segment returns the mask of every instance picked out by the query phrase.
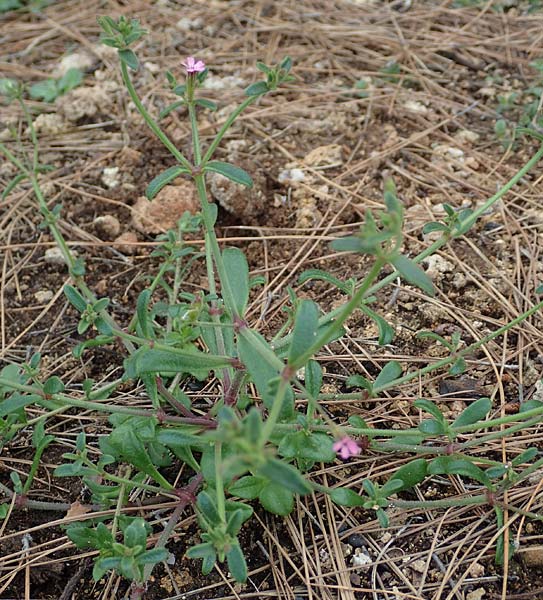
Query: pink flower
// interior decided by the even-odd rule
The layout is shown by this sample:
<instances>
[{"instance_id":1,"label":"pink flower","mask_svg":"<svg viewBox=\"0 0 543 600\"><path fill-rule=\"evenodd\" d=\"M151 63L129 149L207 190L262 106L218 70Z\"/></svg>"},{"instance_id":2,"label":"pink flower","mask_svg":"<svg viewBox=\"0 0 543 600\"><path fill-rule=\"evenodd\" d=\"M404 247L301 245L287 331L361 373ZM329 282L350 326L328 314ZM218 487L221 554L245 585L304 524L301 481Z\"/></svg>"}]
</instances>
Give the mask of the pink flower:
<instances>
[{"instance_id":1,"label":"pink flower","mask_svg":"<svg viewBox=\"0 0 543 600\"><path fill-rule=\"evenodd\" d=\"M193 57L189 55L182 63L186 70L189 75L191 74L203 72L205 69L205 63L201 60L197 60Z\"/></svg>"},{"instance_id":2,"label":"pink flower","mask_svg":"<svg viewBox=\"0 0 543 600\"><path fill-rule=\"evenodd\" d=\"M357 442L348 436L344 436L344 437L337 441L333 445L333 449L344 461L351 457L360 454L361 450Z\"/></svg>"}]
</instances>

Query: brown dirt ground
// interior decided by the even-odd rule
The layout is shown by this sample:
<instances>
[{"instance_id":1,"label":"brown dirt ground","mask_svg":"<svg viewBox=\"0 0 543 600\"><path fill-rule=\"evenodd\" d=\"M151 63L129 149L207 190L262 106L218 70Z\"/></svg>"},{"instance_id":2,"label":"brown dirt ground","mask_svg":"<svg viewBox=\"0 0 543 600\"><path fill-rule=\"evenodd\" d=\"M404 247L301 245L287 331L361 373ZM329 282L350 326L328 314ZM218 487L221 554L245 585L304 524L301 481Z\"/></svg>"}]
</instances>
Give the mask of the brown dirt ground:
<instances>
[{"instance_id":1,"label":"brown dirt ground","mask_svg":"<svg viewBox=\"0 0 543 600\"><path fill-rule=\"evenodd\" d=\"M333 253L327 240L357 228L366 209L380 206L384 176L392 176L407 210L405 251L413 256L427 244L420 231L423 223L441 217L441 203L473 207L494 193L533 153L537 144L526 138L505 150L494 134L499 95L527 89L538 75L528 64L540 56L543 15L533 3L518 1L457 7L451 2L378 2L355 0L222 0L138 2L73 0L54 2L41 13L8 13L0 18L0 74L31 82L51 73L64 55L85 51L92 57L83 85L90 88L108 81L120 82L116 58L99 51L96 14L137 15L151 34L137 48L143 65L134 80L149 109L159 111L171 100L160 74L167 68L181 76L180 59L190 53L206 60L222 89L205 91L223 107L231 107L242 97L242 88L256 79L255 60L274 62L290 54L298 81L252 107L231 131L221 155L225 160L234 153L232 140L247 140L235 156L251 174L259 173L264 205L249 197L234 215L220 209L219 236L246 250L253 273L264 275L266 284L252 295L251 317L264 333L276 331L282 321L288 285L330 309L341 297L322 282L297 286L297 276L306 268L324 268L341 278L363 276L367 261ZM517 554L503 569L493 566L494 513L490 508L395 512L389 532L382 532L371 514L335 507L318 496L305 499L285 521L259 513L243 533L251 574L246 586L234 585L222 571L203 579L183 553L197 538L193 518L189 515L168 547L177 557L176 565L156 570L145 598L254 598L471 600L497 598L516 600L543 597L542 563L529 565ZM434 275L439 294L432 301L407 285L389 286L378 294L379 308L398 330L392 346L377 348L375 326L361 317L352 317L346 339L328 346L319 358L325 368L327 391L345 391L345 377L354 372L373 375L392 357L411 370L441 355L438 346L415 337L417 330L460 331L466 345L530 307L542 272L540 187L542 170L537 167L466 236L441 252L443 271ZM61 229L87 265L89 286L99 295L108 294L119 323L128 323L137 295L157 266L154 237L140 234L134 255L98 236L95 217L113 214L126 232L132 230L130 209L151 179L173 161L135 115L120 84L93 115L83 116L59 133L40 135L42 161L54 167L44 178L52 203L63 203ZM104 380L114 377L123 359L120 346L93 351L76 361L69 352L78 339L76 313L57 292L68 279L66 270L43 260L53 238L37 226L40 220L30 191L22 185L0 203L0 288L1 361L21 361L32 351L41 350L48 374L61 375L74 389L86 377ZM542 341L539 317L535 317L470 357L467 378L452 380L442 373L370 401L331 401L324 406L340 420L357 413L377 427L386 422L403 428L417 423L419 416L410 403L420 396L436 399L454 415L480 393L492 395L497 416L531 396L541 375ZM64 515L25 510L12 512L0 539L0 598L79 599L126 598L126 585L115 576L94 584L89 566L66 541L61 526ZM105 419L73 411L52 424L61 440L46 452L31 498L71 503L84 498L77 481L52 479L51 472L83 426L91 440L108 427ZM401 464L404 457L367 455L346 465L336 464L318 473L329 485L341 482L356 489L370 472L377 480ZM31 455L24 433L2 451L0 479L8 486L10 469L26 473ZM522 549L543 544L542 526L508 512L508 535ZM510 457L522 447L537 444L542 431L537 426L508 441L484 449L485 456ZM460 479L437 478L415 492L418 497L432 499L471 491ZM165 120L166 129L182 150L190 153L189 130L182 112ZM516 487L508 502L541 509L537 480ZM339 146L332 164L311 163L307 155L318 147ZM279 181L281 171L303 166L307 178L297 186ZM120 167L121 186L109 190L101 179L104 167ZM229 111L204 115L205 142ZM200 264L192 270L185 284L190 290L201 289L206 271ZM373 559L371 567L352 566L352 555L364 547ZM203 405L213 392L213 385L186 388ZM0 123L21 122L15 106L3 107ZM33 112L55 112L55 106L31 101ZM525 96L507 116L512 121L521 114ZM34 294L49 290L56 295L41 304ZM0 185L10 180L9 167L1 166ZM354 88L360 79L370 83L364 91ZM21 536L31 535L25 551Z\"/></svg>"}]
</instances>

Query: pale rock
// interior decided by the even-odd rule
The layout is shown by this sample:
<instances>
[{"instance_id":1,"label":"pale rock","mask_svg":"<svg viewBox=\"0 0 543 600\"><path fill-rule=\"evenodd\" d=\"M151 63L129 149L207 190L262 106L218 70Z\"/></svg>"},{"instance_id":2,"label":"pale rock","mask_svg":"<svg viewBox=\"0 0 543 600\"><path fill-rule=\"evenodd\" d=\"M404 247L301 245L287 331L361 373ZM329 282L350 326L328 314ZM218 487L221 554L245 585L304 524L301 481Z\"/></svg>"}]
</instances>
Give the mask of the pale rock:
<instances>
[{"instance_id":1,"label":"pale rock","mask_svg":"<svg viewBox=\"0 0 543 600\"><path fill-rule=\"evenodd\" d=\"M436 155L441 156L446 159L450 159L458 161L463 163L464 155L464 151L459 148L442 144L440 144L435 146L433 150Z\"/></svg>"},{"instance_id":2,"label":"pale rock","mask_svg":"<svg viewBox=\"0 0 543 600\"><path fill-rule=\"evenodd\" d=\"M110 189L113 189L119 186L120 181L119 174L119 167L107 167L103 169L101 181Z\"/></svg>"},{"instance_id":3,"label":"pale rock","mask_svg":"<svg viewBox=\"0 0 543 600\"><path fill-rule=\"evenodd\" d=\"M114 243L119 251L125 254L131 255L136 253L138 249L137 245L139 241L137 235L133 231L129 231L123 233L114 240Z\"/></svg>"},{"instance_id":4,"label":"pale rock","mask_svg":"<svg viewBox=\"0 0 543 600\"><path fill-rule=\"evenodd\" d=\"M57 113L43 113L38 115L34 121L34 128L37 133L41 133L45 135L56 135L62 132L66 129L66 124L63 118Z\"/></svg>"},{"instance_id":5,"label":"pale rock","mask_svg":"<svg viewBox=\"0 0 543 600\"><path fill-rule=\"evenodd\" d=\"M454 265L439 255L435 254L430 256L423 260L423 263L426 267L426 272L428 276L435 280L440 279L442 275L454 270Z\"/></svg>"},{"instance_id":6,"label":"pale rock","mask_svg":"<svg viewBox=\"0 0 543 600\"><path fill-rule=\"evenodd\" d=\"M53 72L53 76L59 78L66 74L70 69L75 68L84 71L92 67L95 61L94 57L86 52L76 52L63 57L57 67Z\"/></svg>"},{"instance_id":7,"label":"pale rock","mask_svg":"<svg viewBox=\"0 0 543 600\"><path fill-rule=\"evenodd\" d=\"M118 237L120 233L121 227L119 220L115 216L111 215L102 215L95 218L93 223L96 229L99 234L103 239L112 240Z\"/></svg>"},{"instance_id":8,"label":"pale rock","mask_svg":"<svg viewBox=\"0 0 543 600\"><path fill-rule=\"evenodd\" d=\"M459 290L465 288L468 283L468 279L467 277L464 273L458 272L454 274L452 281L452 285L455 289Z\"/></svg>"},{"instance_id":9,"label":"pale rock","mask_svg":"<svg viewBox=\"0 0 543 600\"><path fill-rule=\"evenodd\" d=\"M183 17L176 22L176 28L182 31L188 32L188 31L200 29L203 27L204 21L201 17L196 17L198 18L191 19L187 17Z\"/></svg>"},{"instance_id":10,"label":"pale rock","mask_svg":"<svg viewBox=\"0 0 543 600\"><path fill-rule=\"evenodd\" d=\"M466 598L466 600L481 600L486 593L486 590L483 588L477 588L472 591L467 593Z\"/></svg>"},{"instance_id":11,"label":"pale rock","mask_svg":"<svg viewBox=\"0 0 543 600\"><path fill-rule=\"evenodd\" d=\"M432 324L439 323L450 320L449 314L446 309L436 304L429 302L424 302L418 306L418 310L424 318L426 322Z\"/></svg>"},{"instance_id":12,"label":"pale rock","mask_svg":"<svg viewBox=\"0 0 543 600\"><path fill-rule=\"evenodd\" d=\"M57 98L56 103L58 112L71 122L75 122L84 117L92 117L99 113L103 112L113 105L115 98L114 94L119 88L118 84L112 80L107 80L90 87L80 87L72 90L66 94Z\"/></svg>"},{"instance_id":13,"label":"pale rock","mask_svg":"<svg viewBox=\"0 0 543 600\"><path fill-rule=\"evenodd\" d=\"M479 141L480 135L473 131L466 129L461 129L455 133L453 137L460 143L464 143L473 144Z\"/></svg>"},{"instance_id":14,"label":"pale rock","mask_svg":"<svg viewBox=\"0 0 543 600\"><path fill-rule=\"evenodd\" d=\"M44 255L44 259L47 264L56 265L66 265L63 255L61 251L58 247L53 247L46 250Z\"/></svg>"},{"instance_id":15,"label":"pale rock","mask_svg":"<svg viewBox=\"0 0 543 600\"><path fill-rule=\"evenodd\" d=\"M221 77L211 74L205 79L203 84L203 88L210 90L214 90L219 91L227 89L237 88L245 86L245 80L238 76L225 76Z\"/></svg>"},{"instance_id":16,"label":"pale rock","mask_svg":"<svg viewBox=\"0 0 543 600\"><path fill-rule=\"evenodd\" d=\"M531 398L529 399L536 400L542 402L543 402L543 380L540 380L535 383L535 387L534 392Z\"/></svg>"},{"instance_id":17,"label":"pale rock","mask_svg":"<svg viewBox=\"0 0 543 600\"><path fill-rule=\"evenodd\" d=\"M250 169L253 180L253 186L249 188L236 183L218 173L212 173L208 174L209 188L212 196L222 207L230 213L240 218L247 218L252 219L264 211L266 204L266 182L264 176L257 170Z\"/></svg>"},{"instance_id":18,"label":"pale rock","mask_svg":"<svg viewBox=\"0 0 543 600\"><path fill-rule=\"evenodd\" d=\"M343 162L343 147L338 144L331 144L329 145L320 146L310 151L303 159L304 164L314 167L329 166L340 166Z\"/></svg>"},{"instance_id":19,"label":"pale rock","mask_svg":"<svg viewBox=\"0 0 543 600\"><path fill-rule=\"evenodd\" d=\"M471 578L479 578L484 576L485 572L485 570L484 566L477 562L474 562L469 568L468 572Z\"/></svg>"},{"instance_id":20,"label":"pale rock","mask_svg":"<svg viewBox=\"0 0 543 600\"><path fill-rule=\"evenodd\" d=\"M351 560L351 564L356 567L365 567L373 563L372 559L366 551L360 548L356 548L353 555Z\"/></svg>"},{"instance_id":21,"label":"pale rock","mask_svg":"<svg viewBox=\"0 0 543 600\"><path fill-rule=\"evenodd\" d=\"M426 563L423 559L418 559L409 564L409 567L414 571L418 573L424 573L426 569Z\"/></svg>"},{"instance_id":22,"label":"pale rock","mask_svg":"<svg viewBox=\"0 0 543 600\"><path fill-rule=\"evenodd\" d=\"M532 567L541 568L543 565L543 546L539 545L540 546L531 546L526 548L521 552L521 556L525 563L528 567Z\"/></svg>"},{"instance_id":23,"label":"pale rock","mask_svg":"<svg viewBox=\"0 0 543 600\"><path fill-rule=\"evenodd\" d=\"M298 168L293 168L291 169L285 169L280 172L278 176L278 181L281 183L295 184L303 181L307 178L303 170Z\"/></svg>"},{"instance_id":24,"label":"pale rock","mask_svg":"<svg viewBox=\"0 0 543 600\"><path fill-rule=\"evenodd\" d=\"M193 214L197 213L200 207L195 186L191 181L184 181L179 185L167 185L150 201L145 197L139 197L132 209L132 220L135 228L139 231L146 234L156 234L174 228L177 222L186 211Z\"/></svg>"},{"instance_id":25,"label":"pale rock","mask_svg":"<svg viewBox=\"0 0 543 600\"><path fill-rule=\"evenodd\" d=\"M393 537L391 533L387 531L388 532L384 532L380 539L380 542L385 545L389 542L392 538Z\"/></svg>"},{"instance_id":26,"label":"pale rock","mask_svg":"<svg viewBox=\"0 0 543 600\"><path fill-rule=\"evenodd\" d=\"M485 97L492 98L496 95L497 91L496 88L489 86L483 86L485 87L481 87L478 91L478 94Z\"/></svg>"},{"instance_id":27,"label":"pale rock","mask_svg":"<svg viewBox=\"0 0 543 600\"><path fill-rule=\"evenodd\" d=\"M48 290L42 290L35 293L34 297L39 304L44 304L48 302L52 299L54 295L52 291Z\"/></svg>"},{"instance_id":28,"label":"pale rock","mask_svg":"<svg viewBox=\"0 0 543 600\"><path fill-rule=\"evenodd\" d=\"M148 70L150 73L155 74L159 73L161 70L160 64L159 66L158 64L148 61L143 64L144 68Z\"/></svg>"},{"instance_id":29,"label":"pale rock","mask_svg":"<svg viewBox=\"0 0 543 600\"><path fill-rule=\"evenodd\" d=\"M425 115L429 112L427 107L419 101L415 100L407 100L403 105L405 109L412 113L418 114Z\"/></svg>"}]
</instances>

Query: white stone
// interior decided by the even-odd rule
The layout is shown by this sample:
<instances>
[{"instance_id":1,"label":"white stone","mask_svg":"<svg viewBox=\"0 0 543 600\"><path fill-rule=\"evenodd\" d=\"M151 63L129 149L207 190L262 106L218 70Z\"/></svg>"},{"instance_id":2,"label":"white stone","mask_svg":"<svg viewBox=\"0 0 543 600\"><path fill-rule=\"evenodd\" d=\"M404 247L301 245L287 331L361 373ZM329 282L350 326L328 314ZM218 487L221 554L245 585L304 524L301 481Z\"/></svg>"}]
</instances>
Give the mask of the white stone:
<instances>
[{"instance_id":1,"label":"white stone","mask_svg":"<svg viewBox=\"0 0 543 600\"><path fill-rule=\"evenodd\" d=\"M410 112L417 114L425 115L429 112L427 107L419 101L415 100L409 100L404 103L404 108Z\"/></svg>"},{"instance_id":2,"label":"white stone","mask_svg":"<svg viewBox=\"0 0 543 600\"><path fill-rule=\"evenodd\" d=\"M112 189L118 187L120 182L119 173L119 167L107 167L103 169L102 177L102 181L108 188Z\"/></svg>"},{"instance_id":3,"label":"white stone","mask_svg":"<svg viewBox=\"0 0 543 600\"><path fill-rule=\"evenodd\" d=\"M351 563L353 566L362 567L372 564L372 559L369 554L360 548L356 548L353 557L352 555Z\"/></svg>"},{"instance_id":4,"label":"white stone","mask_svg":"<svg viewBox=\"0 0 543 600\"><path fill-rule=\"evenodd\" d=\"M292 169L286 169L280 172L278 177L278 181L282 183L288 182L291 183L296 183L304 181L306 177L304 171L298 168L294 168Z\"/></svg>"},{"instance_id":5,"label":"white stone","mask_svg":"<svg viewBox=\"0 0 543 600\"><path fill-rule=\"evenodd\" d=\"M52 291L48 290L42 290L35 293L34 297L39 304L44 304L48 302L52 299L54 295Z\"/></svg>"},{"instance_id":6,"label":"white stone","mask_svg":"<svg viewBox=\"0 0 543 600\"><path fill-rule=\"evenodd\" d=\"M61 77L67 73L70 69L75 68L83 71L91 67L94 63L94 58L86 52L75 52L75 53L64 56L55 70L53 74L56 77Z\"/></svg>"},{"instance_id":7,"label":"white stone","mask_svg":"<svg viewBox=\"0 0 543 600\"><path fill-rule=\"evenodd\" d=\"M45 263L53 265L66 265L64 257L61 251L58 247L53 247L46 250L44 257Z\"/></svg>"}]
</instances>

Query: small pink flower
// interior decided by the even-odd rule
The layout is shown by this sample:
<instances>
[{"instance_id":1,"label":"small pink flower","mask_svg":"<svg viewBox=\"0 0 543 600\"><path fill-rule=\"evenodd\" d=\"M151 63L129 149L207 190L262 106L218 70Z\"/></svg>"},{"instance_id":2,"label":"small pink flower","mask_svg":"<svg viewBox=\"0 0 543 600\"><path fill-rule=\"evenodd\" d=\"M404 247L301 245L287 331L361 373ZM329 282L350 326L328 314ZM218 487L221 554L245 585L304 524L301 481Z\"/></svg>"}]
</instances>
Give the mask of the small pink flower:
<instances>
[{"instance_id":1,"label":"small pink flower","mask_svg":"<svg viewBox=\"0 0 543 600\"><path fill-rule=\"evenodd\" d=\"M189 75L191 74L203 72L205 69L205 63L201 60L197 60L193 57L189 55L182 63L186 70Z\"/></svg>"},{"instance_id":2,"label":"small pink flower","mask_svg":"<svg viewBox=\"0 0 543 600\"><path fill-rule=\"evenodd\" d=\"M346 460L353 456L360 455L361 449L356 441L349 437L345 436L333 444L333 450L344 460Z\"/></svg>"}]
</instances>

